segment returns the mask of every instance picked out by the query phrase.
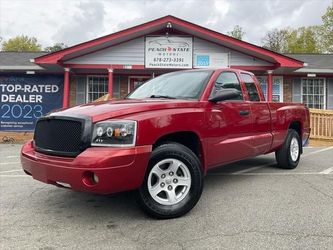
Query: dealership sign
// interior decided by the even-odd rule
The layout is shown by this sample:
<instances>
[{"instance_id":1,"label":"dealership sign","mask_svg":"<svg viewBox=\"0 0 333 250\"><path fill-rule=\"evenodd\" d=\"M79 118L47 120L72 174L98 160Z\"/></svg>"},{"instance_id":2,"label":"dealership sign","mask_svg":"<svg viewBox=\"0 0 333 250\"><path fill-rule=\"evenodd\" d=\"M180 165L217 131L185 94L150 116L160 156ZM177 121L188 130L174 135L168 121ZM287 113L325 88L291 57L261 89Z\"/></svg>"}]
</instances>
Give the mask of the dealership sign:
<instances>
[{"instance_id":1,"label":"dealership sign","mask_svg":"<svg viewBox=\"0 0 333 250\"><path fill-rule=\"evenodd\" d=\"M33 130L37 119L44 115L52 110L62 107L63 91L63 76L31 75L12 75L10 76L0 76L0 115L1 119L0 126L0 131L26 131Z\"/></svg>"},{"instance_id":2,"label":"dealership sign","mask_svg":"<svg viewBox=\"0 0 333 250\"><path fill-rule=\"evenodd\" d=\"M193 42L192 37L182 37L172 36L168 37L164 36L147 36L145 43L145 67L148 68L192 68L192 64Z\"/></svg>"}]
</instances>

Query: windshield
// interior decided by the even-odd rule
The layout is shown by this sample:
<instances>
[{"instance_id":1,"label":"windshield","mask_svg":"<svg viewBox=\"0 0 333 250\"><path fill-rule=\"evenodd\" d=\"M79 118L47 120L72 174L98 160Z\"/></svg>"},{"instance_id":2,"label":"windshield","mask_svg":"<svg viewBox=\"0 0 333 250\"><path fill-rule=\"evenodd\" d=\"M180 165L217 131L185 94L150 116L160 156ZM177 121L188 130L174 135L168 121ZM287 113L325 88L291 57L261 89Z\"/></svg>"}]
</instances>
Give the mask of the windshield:
<instances>
[{"instance_id":1,"label":"windshield","mask_svg":"<svg viewBox=\"0 0 333 250\"><path fill-rule=\"evenodd\" d=\"M213 71L184 71L180 72L176 72L165 74L150 80L145 83L129 94L126 98L132 99L157 98L184 99L199 99Z\"/></svg>"}]
</instances>

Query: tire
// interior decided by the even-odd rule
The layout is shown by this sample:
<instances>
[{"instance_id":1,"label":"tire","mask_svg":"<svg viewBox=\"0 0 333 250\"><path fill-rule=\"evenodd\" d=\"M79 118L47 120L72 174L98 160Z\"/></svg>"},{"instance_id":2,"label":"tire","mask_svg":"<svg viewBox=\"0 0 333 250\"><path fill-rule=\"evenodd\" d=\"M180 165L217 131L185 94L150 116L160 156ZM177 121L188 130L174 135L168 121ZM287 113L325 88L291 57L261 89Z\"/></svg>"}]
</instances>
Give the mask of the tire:
<instances>
[{"instance_id":1,"label":"tire","mask_svg":"<svg viewBox=\"0 0 333 250\"><path fill-rule=\"evenodd\" d=\"M299 135L295 130L289 128L286 139L282 147L275 152L275 156L277 161L278 167L284 169L293 169L297 167L300 159L300 157L302 150L302 146L301 141Z\"/></svg>"},{"instance_id":2,"label":"tire","mask_svg":"<svg viewBox=\"0 0 333 250\"><path fill-rule=\"evenodd\" d=\"M179 217L190 211L196 204L199 200L202 193L203 185L203 174L201 168L201 164L197 156L188 148L181 144L175 143L167 143L157 147L152 153L143 183L139 190L139 201L145 213L152 217L160 219L169 219Z\"/></svg>"}]
</instances>

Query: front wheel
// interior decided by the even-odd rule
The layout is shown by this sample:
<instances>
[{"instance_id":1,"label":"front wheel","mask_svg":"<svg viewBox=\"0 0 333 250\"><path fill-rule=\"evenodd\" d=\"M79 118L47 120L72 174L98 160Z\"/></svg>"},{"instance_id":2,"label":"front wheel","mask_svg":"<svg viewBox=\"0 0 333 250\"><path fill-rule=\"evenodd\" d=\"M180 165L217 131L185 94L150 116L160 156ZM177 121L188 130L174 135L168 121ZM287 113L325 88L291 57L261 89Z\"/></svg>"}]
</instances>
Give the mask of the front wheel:
<instances>
[{"instance_id":1,"label":"front wheel","mask_svg":"<svg viewBox=\"0 0 333 250\"><path fill-rule=\"evenodd\" d=\"M203 185L203 178L200 161L194 153L186 147L177 143L168 143L158 147L153 151L148 167L143 184L139 190L139 200L145 212L150 216L161 219L168 219L178 217L190 211L196 204L201 196Z\"/></svg>"},{"instance_id":2,"label":"front wheel","mask_svg":"<svg viewBox=\"0 0 333 250\"><path fill-rule=\"evenodd\" d=\"M299 162L301 153L302 147L301 141L299 135L295 130L289 128L288 133L286 139L284 143L281 148L276 151L275 154L278 165L278 167L285 169L292 169L296 168Z\"/></svg>"}]
</instances>

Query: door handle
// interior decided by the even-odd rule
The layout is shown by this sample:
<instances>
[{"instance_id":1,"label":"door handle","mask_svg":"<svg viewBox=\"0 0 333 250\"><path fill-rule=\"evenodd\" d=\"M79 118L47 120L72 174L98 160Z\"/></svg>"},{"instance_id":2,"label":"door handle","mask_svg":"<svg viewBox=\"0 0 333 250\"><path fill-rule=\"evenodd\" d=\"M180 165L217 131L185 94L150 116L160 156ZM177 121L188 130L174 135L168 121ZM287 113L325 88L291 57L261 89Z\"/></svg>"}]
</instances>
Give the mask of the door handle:
<instances>
[{"instance_id":1,"label":"door handle","mask_svg":"<svg viewBox=\"0 0 333 250\"><path fill-rule=\"evenodd\" d=\"M240 115L245 116L245 115L249 115L249 110L241 110L240 113Z\"/></svg>"}]
</instances>

